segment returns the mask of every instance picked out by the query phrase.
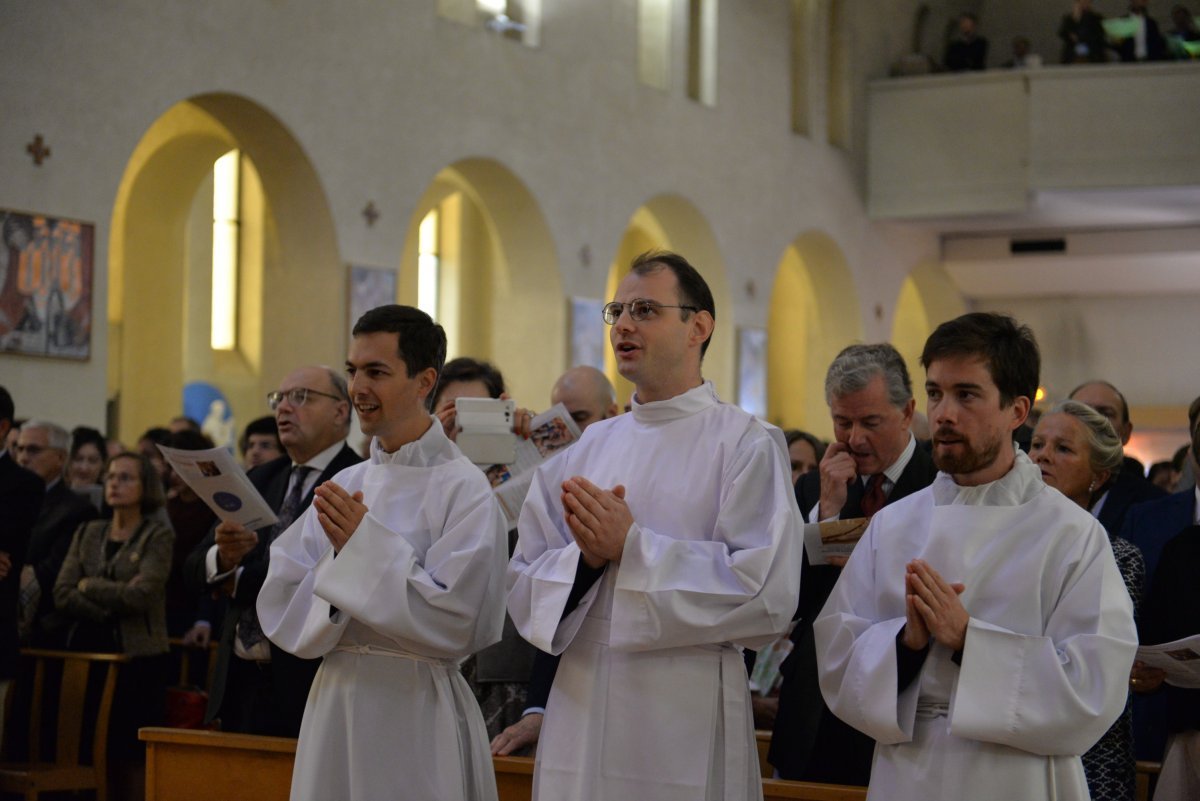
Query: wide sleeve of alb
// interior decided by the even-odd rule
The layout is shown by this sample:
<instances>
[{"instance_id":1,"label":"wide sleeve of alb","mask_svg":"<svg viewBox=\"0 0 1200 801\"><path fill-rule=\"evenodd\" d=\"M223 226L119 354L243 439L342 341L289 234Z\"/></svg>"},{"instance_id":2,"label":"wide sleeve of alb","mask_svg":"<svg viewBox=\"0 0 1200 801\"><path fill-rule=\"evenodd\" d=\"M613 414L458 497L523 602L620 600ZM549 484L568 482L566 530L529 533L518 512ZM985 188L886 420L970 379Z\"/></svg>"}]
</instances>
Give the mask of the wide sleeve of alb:
<instances>
[{"instance_id":1,"label":"wide sleeve of alb","mask_svg":"<svg viewBox=\"0 0 1200 801\"><path fill-rule=\"evenodd\" d=\"M913 681L903 692L899 692L896 637L905 624L905 617L883 612L879 600L882 593L877 585L876 543L883 527L884 515L873 519L842 572L826 604L813 624L821 692L829 708L838 718L884 745L907 742L912 739L920 681Z\"/></svg>"},{"instance_id":2,"label":"wide sleeve of alb","mask_svg":"<svg viewBox=\"0 0 1200 801\"><path fill-rule=\"evenodd\" d=\"M1044 636L1026 636L972 617L969 625L959 678L950 713L951 733L961 737L1002 744L1040 755L1083 754L1104 734L1125 708L1128 690L1128 675L1136 654L1137 640L1130 598L1116 564L1109 541L1102 527L1093 521L1080 554L1047 621Z\"/></svg>"},{"instance_id":3,"label":"wide sleeve of alb","mask_svg":"<svg viewBox=\"0 0 1200 801\"><path fill-rule=\"evenodd\" d=\"M408 518L408 525L429 530L409 531L401 521L384 521L369 512L336 558L312 508L272 545L268 575L258 599L258 610L264 632L279 646L301 657L314 658L336 647L350 618L393 640L403 649L440 658L459 658L499 641L503 620L503 575L507 541L503 516L481 476L455 464L430 481L419 509ZM422 556L409 539L430 541Z\"/></svg>"},{"instance_id":4,"label":"wide sleeve of alb","mask_svg":"<svg viewBox=\"0 0 1200 801\"><path fill-rule=\"evenodd\" d=\"M599 580L582 597L577 607L567 617L562 616L576 579L581 552L566 526L561 499L561 488L570 450L548 460L536 470L518 522L519 539L508 568L508 608L510 616L522 637L543 651L559 655L573 639L598 592Z\"/></svg>"},{"instance_id":5,"label":"wide sleeve of alb","mask_svg":"<svg viewBox=\"0 0 1200 801\"><path fill-rule=\"evenodd\" d=\"M713 530L694 537L677 537L634 523L627 537L615 581L610 646L616 649L637 651L730 641L752 649L769 643L790 626L799 590L801 561L802 519L790 483L790 468L780 443L759 422L751 420L721 478L719 509ZM659 502L687 504L688 498L663 499Z\"/></svg>"}]
</instances>

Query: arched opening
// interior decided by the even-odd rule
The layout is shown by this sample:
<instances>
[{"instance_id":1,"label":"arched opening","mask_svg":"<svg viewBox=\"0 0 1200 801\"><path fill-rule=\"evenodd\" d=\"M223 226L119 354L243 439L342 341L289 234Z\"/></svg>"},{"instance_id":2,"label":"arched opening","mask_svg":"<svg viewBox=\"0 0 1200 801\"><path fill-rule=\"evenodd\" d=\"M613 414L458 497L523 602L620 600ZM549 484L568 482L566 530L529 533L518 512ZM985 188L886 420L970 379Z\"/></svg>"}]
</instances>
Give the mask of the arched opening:
<instances>
[{"instance_id":1,"label":"arched opening","mask_svg":"<svg viewBox=\"0 0 1200 801\"><path fill-rule=\"evenodd\" d=\"M964 313L967 309L962 297L940 264L936 262L927 262L917 267L904 280L897 301L893 322L891 341L906 361L913 382L918 411L923 411L928 404L924 389L924 372L920 364L920 356L927 338L937 326Z\"/></svg>"},{"instance_id":2,"label":"arched opening","mask_svg":"<svg viewBox=\"0 0 1200 801\"><path fill-rule=\"evenodd\" d=\"M401 261L399 288L400 302L417 306L420 296L433 297L427 288L422 294L422 241L434 243L435 262L424 256L426 280L436 273L435 316L447 331L449 358L465 355L490 361L502 371L510 393L519 403L536 409L545 407L554 381L567 367L567 310L553 242L538 204L523 182L502 164L490 159L475 158L459 161L441 170L430 183L411 217Z\"/></svg>"},{"instance_id":3,"label":"arched opening","mask_svg":"<svg viewBox=\"0 0 1200 801\"><path fill-rule=\"evenodd\" d=\"M832 429L823 390L825 373L832 360L843 347L861 339L863 329L854 281L840 248L829 236L819 232L809 232L800 236L788 247L780 261L770 299L767 340L768 418L781 427L798 427L825 438L831 437Z\"/></svg>"},{"instance_id":4,"label":"arched opening","mask_svg":"<svg viewBox=\"0 0 1200 801\"><path fill-rule=\"evenodd\" d=\"M194 382L211 383L223 393L233 415L242 422L267 413L264 396L286 372L302 362L340 364L344 356L345 277L338 257L334 227L316 174L296 140L279 120L249 99L227 94L204 94L176 104L149 127L128 162L114 205L110 245L108 391L115 404L118 436L129 443L149 426L160 425L181 411L181 388ZM218 158L234 149L242 154L240 226L237 248L242 268L237 280L236 340L231 350L213 350L210 338L213 236L213 168Z\"/></svg>"},{"instance_id":5,"label":"arched opening","mask_svg":"<svg viewBox=\"0 0 1200 801\"><path fill-rule=\"evenodd\" d=\"M713 382L719 397L728 402L735 401L734 358L735 329L724 261L708 223L695 206L681 196L659 195L647 202L633 214L623 234L608 273L605 300L611 299L634 258L647 250L662 249L678 253L686 258L704 278L713 294L717 323L703 362L703 376ZM605 371L616 387L619 405L627 404L633 392L633 385L618 374L614 357L605 343Z\"/></svg>"}]
</instances>

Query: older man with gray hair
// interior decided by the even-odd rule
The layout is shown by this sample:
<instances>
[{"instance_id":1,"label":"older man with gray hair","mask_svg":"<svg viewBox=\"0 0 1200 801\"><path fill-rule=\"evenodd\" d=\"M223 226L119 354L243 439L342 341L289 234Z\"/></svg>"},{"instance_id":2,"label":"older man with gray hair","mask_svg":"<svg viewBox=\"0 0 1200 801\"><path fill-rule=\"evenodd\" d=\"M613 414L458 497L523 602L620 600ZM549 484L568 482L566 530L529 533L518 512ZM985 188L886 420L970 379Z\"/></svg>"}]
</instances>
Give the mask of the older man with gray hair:
<instances>
[{"instance_id":1,"label":"older man with gray hair","mask_svg":"<svg viewBox=\"0 0 1200 801\"><path fill-rule=\"evenodd\" d=\"M45 494L39 515L30 535L20 579L20 609L19 630L22 641L46 645L61 645L55 632L45 627L54 608L52 589L67 553L74 533L79 526L97 516L95 508L86 498L72 491L63 478L71 437L64 428L52 422L35 419L27 422L21 427L16 448L18 464L38 475L46 485Z\"/></svg>"},{"instance_id":2,"label":"older man with gray hair","mask_svg":"<svg viewBox=\"0 0 1200 801\"><path fill-rule=\"evenodd\" d=\"M902 356L891 344L853 344L840 352L827 371L825 386L835 437L816 470L800 477L795 486L797 502L807 522L870 517L882 507L931 484L937 472L929 454L917 444L911 430L915 407L910 376ZM830 713L820 693L812 623L830 595L844 563L811 565L805 553L796 625L791 636L794 648L781 667L782 682L769 759L781 778L865 786L869 779L874 742Z\"/></svg>"}]
</instances>

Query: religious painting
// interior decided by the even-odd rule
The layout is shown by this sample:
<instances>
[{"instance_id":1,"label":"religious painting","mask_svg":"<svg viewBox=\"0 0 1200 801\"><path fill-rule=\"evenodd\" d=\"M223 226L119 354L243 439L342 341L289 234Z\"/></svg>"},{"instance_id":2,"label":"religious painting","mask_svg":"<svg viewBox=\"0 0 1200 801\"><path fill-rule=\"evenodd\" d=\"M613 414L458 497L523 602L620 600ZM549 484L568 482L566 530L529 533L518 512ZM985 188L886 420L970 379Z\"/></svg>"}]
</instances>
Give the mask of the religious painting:
<instances>
[{"instance_id":1,"label":"religious painting","mask_svg":"<svg viewBox=\"0 0 1200 801\"><path fill-rule=\"evenodd\" d=\"M602 371L605 369L604 355L608 340L606 327L601 311L605 301L588 298L572 297L570 301L570 323L571 327L570 346L570 366L588 365Z\"/></svg>"},{"instance_id":2,"label":"religious painting","mask_svg":"<svg viewBox=\"0 0 1200 801\"><path fill-rule=\"evenodd\" d=\"M766 330L757 328L738 328L738 369L737 402L742 409L765 420L767 412L766 359Z\"/></svg>"},{"instance_id":3,"label":"religious painting","mask_svg":"<svg viewBox=\"0 0 1200 801\"><path fill-rule=\"evenodd\" d=\"M363 314L376 307L396 303L397 285L397 274L395 270L354 265L349 266L348 308L348 332L352 330L354 325Z\"/></svg>"},{"instance_id":4,"label":"religious painting","mask_svg":"<svg viewBox=\"0 0 1200 801\"><path fill-rule=\"evenodd\" d=\"M94 238L94 227L91 223L0 209L0 352L84 360L90 358Z\"/></svg>"}]
</instances>

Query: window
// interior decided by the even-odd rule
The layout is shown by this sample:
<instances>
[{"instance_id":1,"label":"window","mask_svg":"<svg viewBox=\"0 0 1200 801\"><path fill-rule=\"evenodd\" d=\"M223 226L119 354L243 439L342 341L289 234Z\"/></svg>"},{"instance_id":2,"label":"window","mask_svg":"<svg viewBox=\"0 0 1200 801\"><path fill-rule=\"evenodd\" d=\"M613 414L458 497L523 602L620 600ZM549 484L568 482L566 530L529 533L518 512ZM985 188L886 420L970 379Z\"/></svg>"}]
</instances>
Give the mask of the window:
<instances>
[{"instance_id":1,"label":"window","mask_svg":"<svg viewBox=\"0 0 1200 801\"><path fill-rule=\"evenodd\" d=\"M241 219L240 199L241 169L241 153L234 149L219 158L214 165L212 250L212 290L210 346L215 350L232 351L237 345L238 288L239 274L239 234Z\"/></svg>"},{"instance_id":2,"label":"window","mask_svg":"<svg viewBox=\"0 0 1200 801\"><path fill-rule=\"evenodd\" d=\"M537 47L540 43L541 0L437 0L437 11L440 16L458 23L482 28L530 47Z\"/></svg>"},{"instance_id":3,"label":"window","mask_svg":"<svg viewBox=\"0 0 1200 801\"><path fill-rule=\"evenodd\" d=\"M709 106L715 106L717 101L717 52L718 0L689 0L688 31L688 97Z\"/></svg>"},{"instance_id":4,"label":"window","mask_svg":"<svg viewBox=\"0 0 1200 801\"><path fill-rule=\"evenodd\" d=\"M424 218L420 224L418 232L418 308L430 315L435 320L440 319L438 306L440 293L440 259L439 236L440 230L438 209L434 208Z\"/></svg>"},{"instance_id":5,"label":"window","mask_svg":"<svg viewBox=\"0 0 1200 801\"><path fill-rule=\"evenodd\" d=\"M638 80L645 85L666 91L670 85L671 0L638 0L637 9L637 72Z\"/></svg>"}]
</instances>

